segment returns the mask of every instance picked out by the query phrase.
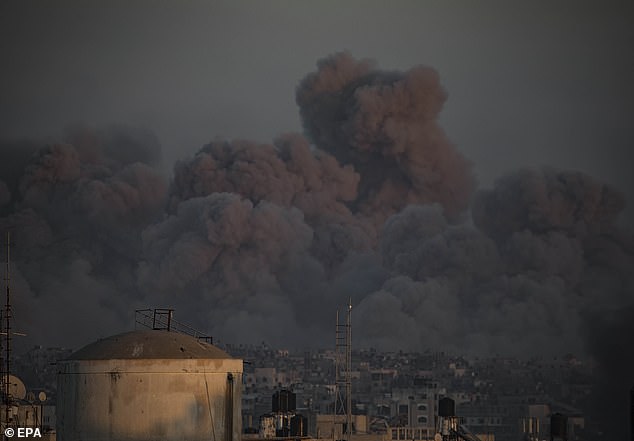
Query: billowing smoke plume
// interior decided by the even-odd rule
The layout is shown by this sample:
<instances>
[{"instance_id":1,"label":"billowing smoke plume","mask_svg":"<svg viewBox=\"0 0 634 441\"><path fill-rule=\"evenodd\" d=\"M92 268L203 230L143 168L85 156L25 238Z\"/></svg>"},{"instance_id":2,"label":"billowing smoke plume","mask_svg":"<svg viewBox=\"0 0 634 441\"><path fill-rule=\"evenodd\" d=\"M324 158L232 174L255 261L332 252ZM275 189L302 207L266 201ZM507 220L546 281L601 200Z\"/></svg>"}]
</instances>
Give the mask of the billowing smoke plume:
<instances>
[{"instance_id":1,"label":"billowing smoke plume","mask_svg":"<svg viewBox=\"0 0 634 441\"><path fill-rule=\"evenodd\" d=\"M475 198L473 216L477 228L467 225L449 225L438 206L410 206L387 221L381 235L381 251L385 265L399 275L359 305L357 321L369 323L365 335L374 335L389 346L406 345L411 348L419 347L421 342L442 341L444 347L456 345L457 350L469 348L478 352L509 353L551 353L566 352L583 353L585 345L579 334L583 326L592 326L586 319L587 313L634 303L634 249L631 235L619 231L611 222L622 205L621 198L615 191L583 174L548 170L523 170L500 179L492 189L480 191ZM381 332L392 324L416 323L415 328L402 333ZM448 327L435 323L434 317L442 316L452 324ZM393 316L382 314L387 303Z\"/></svg>"},{"instance_id":2,"label":"billowing smoke plume","mask_svg":"<svg viewBox=\"0 0 634 441\"><path fill-rule=\"evenodd\" d=\"M608 186L593 180L579 172L564 172L545 169L547 170L525 170L500 178L492 191L481 192L474 204L473 211L474 222L480 229L493 237L505 238L517 231L528 231L539 233L558 231L580 237L610 229L616 217L624 208L623 196Z\"/></svg>"},{"instance_id":3,"label":"billowing smoke plume","mask_svg":"<svg viewBox=\"0 0 634 441\"><path fill-rule=\"evenodd\" d=\"M221 192L228 192L238 194L256 204L265 200L281 207L296 207L314 230L313 251L330 265L341 261L350 250L368 250L376 242L376 232L371 224L354 216L348 205L357 198L358 175L351 166L340 166L333 157L322 151L311 149L307 140L298 135L287 135L277 139L273 145L260 145L246 141L220 141L211 143L200 150L191 161L177 162L170 200L170 210L175 211L179 203L190 198Z\"/></svg>"},{"instance_id":4,"label":"billowing smoke plume","mask_svg":"<svg viewBox=\"0 0 634 441\"><path fill-rule=\"evenodd\" d=\"M291 273L295 277L302 273L307 279L320 279L323 275L313 273L320 267L308 253L314 232L304 221L303 214L297 208L286 208L264 200L255 204L239 195L230 193L213 193L208 196L189 199L179 204L176 213L160 223L145 230L143 237L146 261L140 267L139 280L145 291L158 293L164 302L173 302L174 293L182 297L180 303L186 307L185 313L203 323L209 322L216 325L216 330L246 341L265 336L280 341L295 335L300 318L296 312L303 302L299 291L294 292L285 282Z\"/></svg>"},{"instance_id":5,"label":"billowing smoke plume","mask_svg":"<svg viewBox=\"0 0 634 441\"><path fill-rule=\"evenodd\" d=\"M155 137L144 131L120 126L103 129L73 128L62 141L38 148L28 160L16 160L18 171L0 167L0 227L14 227L16 269L15 282L35 340L73 345L131 327L133 308L141 306L174 307L181 319L213 334L217 340L301 346L329 346L335 309L354 301L354 345L387 348L450 350L463 353L544 354L587 351L581 331L589 327L588 314L634 304L634 243L631 234L614 227L624 201L616 191L582 173L533 168L508 174L489 189L476 190L470 164L449 142L436 121L447 96L434 69L419 66L404 73L378 71L370 61L359 61L344 53L319 61L317 70L301 81L296 94L307 137L289 133L266 145L242 140L216 140L176 164L171 186L155 169L161 157Z\"/></svg>"},{"instance_id":6,"label":"billowing smoke plume","mask_svg":"<svg viewBox=\"0 0 634 441\"><path fill-rule=\"evenodd\" d=\"M63 141L40 147L21 168L19 179L13 179L15 190L8 215L0 219L0 230L11 231L14 244L12 256L17 268L13 275L16 304L16 326L28 328L29 339L35 343L76 345L85 341L86 336L107 335L114 329L124 329L129 325L130 306L140 294L134 289L136 277L135 268L142 252L140 234L145 227L162 216L168 183L152 166L139 161L155 162L160 153L157 141L145 131L121 126L98 130L75 128L68 131Z\"/></svg>"},{"instance_id":7,"label":"billowing smoke plume","mask_svg":"<svg viewBox=\"0 0 634 441\"><path fill-rule=\"evenodd\" d=\"M375 70L371 61L356 61L347 53L341 53L318 62L318 71L307 76L297 89L297 101L307 134L319 147L333 154L342 164L352 164L360 174L359 196L352 205L359 213L372 219L379 227L388 216L399 211L409 204L440 203L448 216L455 217L467 208L474 186L474 181L468 161L452 146L437 122L437 117L447 96L434 69L420 66L403 73Z\"/></svg>"}]
</instances>

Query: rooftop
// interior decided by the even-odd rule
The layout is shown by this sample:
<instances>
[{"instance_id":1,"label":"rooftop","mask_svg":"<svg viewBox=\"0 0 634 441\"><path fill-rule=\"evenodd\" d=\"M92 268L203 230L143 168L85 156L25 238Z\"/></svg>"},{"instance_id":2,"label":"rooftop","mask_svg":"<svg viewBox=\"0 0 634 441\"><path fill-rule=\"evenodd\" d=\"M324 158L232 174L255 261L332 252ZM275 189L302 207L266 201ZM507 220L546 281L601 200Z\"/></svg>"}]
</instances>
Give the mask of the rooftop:
<instances>
[{"instance_id":1,"label":"rooftop","mask_svg":"<svg viewBox=\"0 0 634 441\"><path fill-rule=\"evenodd\" d=\"M185 334L163 330L136 330L101 339L80 349L69 356L68 360L96 360L119 359L232 359L232 357L222 350L212 345Z\"/></svg>"}]
</instances>

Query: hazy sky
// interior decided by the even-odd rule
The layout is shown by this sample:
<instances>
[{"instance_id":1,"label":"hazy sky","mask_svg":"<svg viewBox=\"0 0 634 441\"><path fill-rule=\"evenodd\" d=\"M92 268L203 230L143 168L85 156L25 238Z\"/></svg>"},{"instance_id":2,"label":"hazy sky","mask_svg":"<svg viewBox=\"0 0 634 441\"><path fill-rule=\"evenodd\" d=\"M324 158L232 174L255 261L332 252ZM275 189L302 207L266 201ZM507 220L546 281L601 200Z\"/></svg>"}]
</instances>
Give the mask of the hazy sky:
<instances>
[{"instance_id":1,"label":"hazy sky","mask_svg":"<svg viewBox=\"0 0 634 441\"><path fill-rule=\"evenodd\" d=\"M299 79L315 69L315 61L337 51L348 50L357 58L374 58L383 69L407 69L420 63L437 68L450 97L441 116L441 123L460 151L473 161L480 184L489 185L498 175L522 165L549 165L586 171L619 187L626 194L632 214L634 180L632 162L634 99L634 9L632 1L557 2L459 1L354 1L338 2L278 1L248 2L188 1L42 2L4 1L0 7L0 97L0 138L58 135L67 124L82 122L96 125L122 122L153 129L162 143L167 163L190 154L215 137L246 138L266 142L282 132L302 131L294 95Z\"/></svg>"}]
</instances>

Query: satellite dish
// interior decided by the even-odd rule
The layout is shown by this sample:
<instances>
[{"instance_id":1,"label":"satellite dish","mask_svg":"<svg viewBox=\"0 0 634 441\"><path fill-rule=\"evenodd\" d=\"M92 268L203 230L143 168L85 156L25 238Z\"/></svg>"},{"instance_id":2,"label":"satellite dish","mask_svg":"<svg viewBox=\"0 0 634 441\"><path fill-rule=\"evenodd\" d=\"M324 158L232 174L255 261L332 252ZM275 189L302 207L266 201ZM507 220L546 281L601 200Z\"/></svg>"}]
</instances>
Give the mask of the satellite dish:
<instances>
[{"instance_id":1,"label":"satellite dish","mask_svg":"<svg viewBox=\"0 0 634 441\"><path fill-rule=\"evenodd\" d=\"M26 388L23 382L17 377L13 375L9 375L9 394L14 398L23 400L26 396Z\"/></svg>"},{"instance_id":2,"label":"satellite dish","mask_svg":"<svg viewBox=\"0 0 634 441\"><path fill-rule=\"evenodd\" d=\"M44 391L40 391L38 395L38 399L41 403L42 402L46 401L47 397L46 393Z\"/></svg>"}]
</instances>

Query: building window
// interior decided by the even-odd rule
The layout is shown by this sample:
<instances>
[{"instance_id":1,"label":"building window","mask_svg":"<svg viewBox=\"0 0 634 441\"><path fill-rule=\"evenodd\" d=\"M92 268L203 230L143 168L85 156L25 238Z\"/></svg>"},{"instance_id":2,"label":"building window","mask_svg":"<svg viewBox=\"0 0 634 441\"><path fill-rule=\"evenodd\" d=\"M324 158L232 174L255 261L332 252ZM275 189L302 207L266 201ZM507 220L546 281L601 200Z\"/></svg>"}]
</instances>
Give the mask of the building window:
<instances>
[{"instance_id":1,"label":"building window","mask_svg":"<svg viewBox=\"0 0 634 441\"><path fill-rule=\"evenodd\" d=\"M419 410L417 411L422 411L426 412L427 410L428 409L426 404L418 404L417 409Z\"/></svg>"},{"instance_id":2,"label":"building window","mask_svg":"<svg viewBox=\"0 0 634 441\"><path fill-rule=\"evenodd\" d=\"M418 419L418 423L421 424L426 424L428 423L428 419L427 416L419 416Z\"/></svg>"}]
</instances>

